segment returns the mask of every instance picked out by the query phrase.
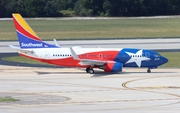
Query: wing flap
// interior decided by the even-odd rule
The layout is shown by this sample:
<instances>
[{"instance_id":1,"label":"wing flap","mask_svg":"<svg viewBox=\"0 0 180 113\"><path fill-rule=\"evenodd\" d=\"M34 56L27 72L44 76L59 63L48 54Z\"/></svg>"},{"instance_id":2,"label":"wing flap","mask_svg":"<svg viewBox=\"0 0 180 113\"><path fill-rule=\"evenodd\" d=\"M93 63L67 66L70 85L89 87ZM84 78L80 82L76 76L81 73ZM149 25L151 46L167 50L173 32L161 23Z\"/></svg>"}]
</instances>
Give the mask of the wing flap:
<instances>
[{"instance_id":1,"label":"wing flap","mask_svg":"<svg viewBox=\"0 0 180 113\"><path fill-rule=\"evenodd\" d=\"M106 61L90 60L82 59L81 59L81 60L80 64L83 65L95 65L100 66L106 64Z\"/></svg>"}]
</instances>

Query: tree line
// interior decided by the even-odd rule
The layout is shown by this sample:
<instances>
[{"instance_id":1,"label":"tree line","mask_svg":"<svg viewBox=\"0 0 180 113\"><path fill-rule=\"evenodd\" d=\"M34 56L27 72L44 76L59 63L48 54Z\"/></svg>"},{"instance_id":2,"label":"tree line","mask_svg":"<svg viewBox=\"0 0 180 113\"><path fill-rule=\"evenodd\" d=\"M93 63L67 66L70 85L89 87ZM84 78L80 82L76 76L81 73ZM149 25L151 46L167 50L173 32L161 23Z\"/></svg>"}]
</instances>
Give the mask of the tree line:
<instances>
[{"instance_id":1,"label":"tree line","mask_svg":"<svg viewBox=\"0 0 180 113\"><path fill-rule=\"evenodd\" d=\"M12 13L19 13L25 17L51 17L72 16L108 16L106 17L113 16L111 17L116 16L116 17L121 16L146 16L167 15L179 15L180 13L180 0L0 0L0 17L11 17Z\"/></svg>"}]
</instances>

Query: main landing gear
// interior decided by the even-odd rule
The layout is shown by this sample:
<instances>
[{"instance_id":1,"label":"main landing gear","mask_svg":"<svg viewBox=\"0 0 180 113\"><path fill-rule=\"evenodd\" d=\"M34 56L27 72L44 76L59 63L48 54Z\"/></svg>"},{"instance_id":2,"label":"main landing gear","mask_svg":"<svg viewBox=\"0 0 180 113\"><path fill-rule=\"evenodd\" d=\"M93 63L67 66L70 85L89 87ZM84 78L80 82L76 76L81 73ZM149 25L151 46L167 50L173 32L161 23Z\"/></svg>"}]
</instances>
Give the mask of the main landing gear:
<instances>
[{"instance_id":1,"label":"main landing gear","mask_svg":"<svg viewBox=\"0 0 180 113\"><path fill-rule=\"evenodd\" d=\"M87 69L86 67L86 72L92 74L94 74L94 72L93 68L88 67Z\"/></svg>"},{"instance_id":2,"label":"main landing gear","mask_svg":"<svg viewBox=\"0 0 180 113\"><path fill-rule=\"evenodd\" d=\"M151 69L149 67L147 70L147 73L151 73Z\"/></svg>"}]
</instances>

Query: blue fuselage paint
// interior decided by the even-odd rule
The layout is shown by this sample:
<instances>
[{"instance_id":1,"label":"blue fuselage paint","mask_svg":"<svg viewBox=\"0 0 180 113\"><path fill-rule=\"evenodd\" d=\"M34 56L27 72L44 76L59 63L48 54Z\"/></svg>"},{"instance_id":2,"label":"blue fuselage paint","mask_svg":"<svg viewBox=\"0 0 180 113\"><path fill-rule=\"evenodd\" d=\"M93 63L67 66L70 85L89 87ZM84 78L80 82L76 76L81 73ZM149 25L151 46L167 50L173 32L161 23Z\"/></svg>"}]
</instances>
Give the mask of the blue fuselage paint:
<instances>
[{"instance_id":1,"label":"blue fuselage paint","mask_svg":"<svg viewBox=\"0 0 180 113\"><path fill-rule=\"evenodd\" d=\"M117 62L119 62L123 64L123 67L137 67L139 66L135 63L137 62L126 63L133 57L145 57L150 59L141 61L141 65L140 67L156 68L159 66L168 62L168 59L162 56L158 53L154 51L148 50L143 50L142 55L140 56L129 56L127 53L127 52L134 53L134 54L138 52L141 49L133 49L125 48L121 50L117 56L115 60Z\"/></svg>"}]
</instances>

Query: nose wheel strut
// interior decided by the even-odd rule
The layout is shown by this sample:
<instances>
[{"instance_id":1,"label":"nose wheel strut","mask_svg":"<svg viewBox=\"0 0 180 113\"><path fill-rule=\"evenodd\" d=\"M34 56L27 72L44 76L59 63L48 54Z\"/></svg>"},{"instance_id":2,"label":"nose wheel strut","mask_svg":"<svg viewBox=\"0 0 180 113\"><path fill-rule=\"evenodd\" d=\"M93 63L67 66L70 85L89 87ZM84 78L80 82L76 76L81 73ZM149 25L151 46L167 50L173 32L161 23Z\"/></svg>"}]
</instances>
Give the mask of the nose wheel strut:
<instances>
[{"instance_id":1,"label":"nose wheel strut","mask_svg":"<svg viewBox=\"0 0 180 113\"><path fill-rule=\"evenodd\" d=\"M151 69L149 67L147 70L147 73L151 73Z\"/></svg>"}]
</instances>

